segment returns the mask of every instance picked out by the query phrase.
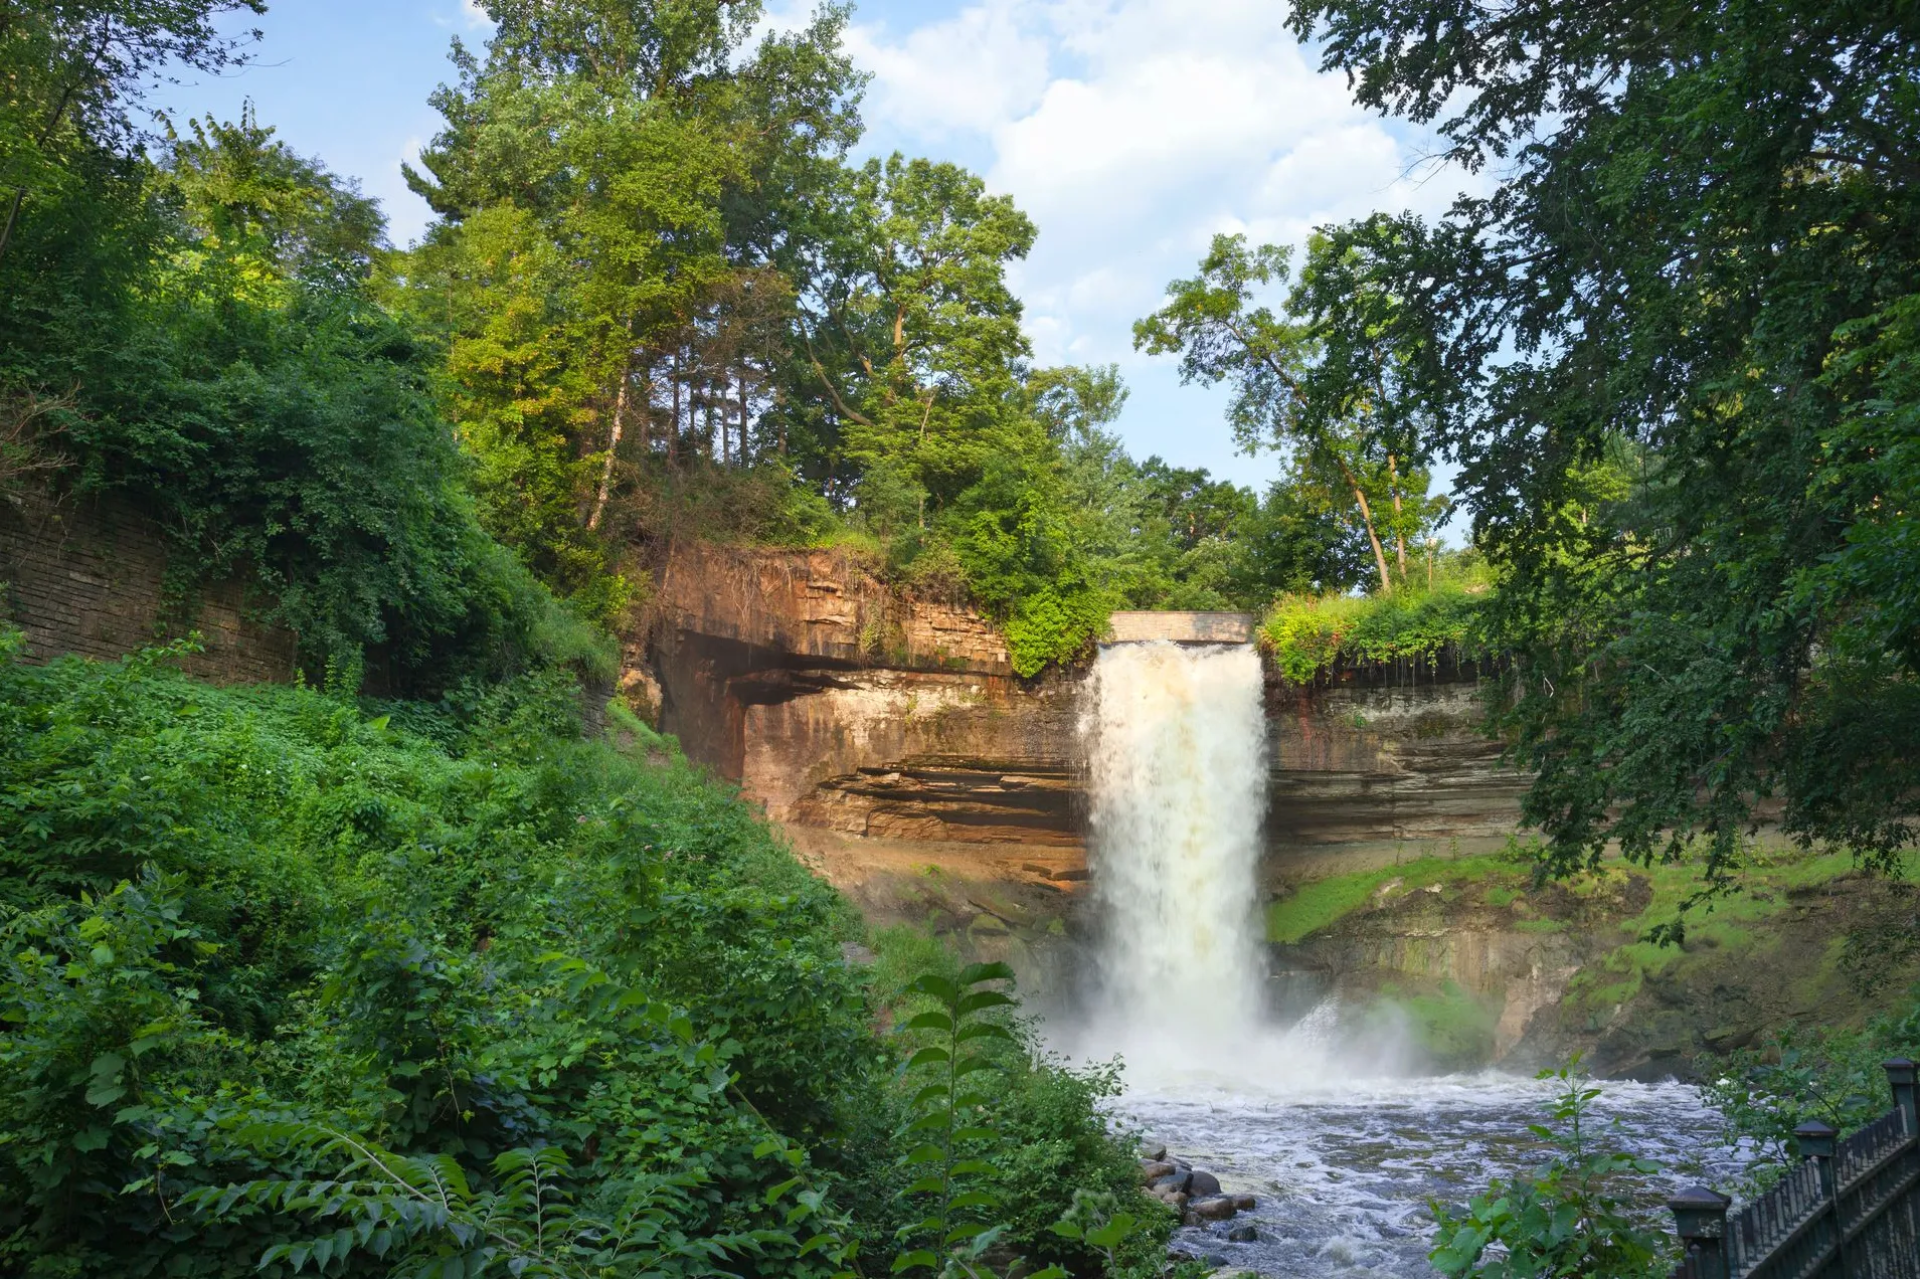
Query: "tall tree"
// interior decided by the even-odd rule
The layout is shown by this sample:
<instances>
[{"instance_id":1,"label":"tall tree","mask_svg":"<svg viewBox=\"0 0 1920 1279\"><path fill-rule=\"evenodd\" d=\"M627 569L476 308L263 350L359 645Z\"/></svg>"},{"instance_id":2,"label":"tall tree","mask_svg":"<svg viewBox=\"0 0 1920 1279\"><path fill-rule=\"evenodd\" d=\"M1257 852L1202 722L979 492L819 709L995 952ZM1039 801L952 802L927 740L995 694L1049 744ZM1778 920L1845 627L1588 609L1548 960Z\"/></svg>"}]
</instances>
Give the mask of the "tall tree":
<instances>
[{"instance_id":1,"label":"tall tree","mask_svg":"<svg viewBox=\"0 0 1920 1279\"><path fill-rule=\"evenodd\" d=\"M1021 366L1030 349L1021 327L1021 307L1004 280L1007 264L1026 255L1036 235L1032 224L1007 197L987 195L980 179L957 166L895 156L849 173L837 229L802 335L817 382L843 421L847 457L872 478L870 497L889 485L910 500L918 523L976 480L994 455L1033 447L1009 438L1034 427L1020 395Z\"/></svg>"},{"instance_id":2,"label":"tall tree","mask_svg":"<svg viewBox=\"0 0 1920 1279\"><path fill-rule=\"evenodd\" d=\"M562 8L504 0L487 8L499 26L483 60L455 47L462 80L434 97L448 124L408 178L444 217L408 267L408 306L447 335L450 410L481 462L481 497L491 525L555 583L611 620L623 591L611 570L619 539L603 526L621 482L658 447L675 465L702 459L741 463L758 454L756 425L775 395L792 289L780 271L782 211L852 139L849 97L858 82L836 46L843 15L828 9L808 28L746 47L760 8L721 0L605 0Z\"/></svg>"},{"instance_id":3,"label":"tall tree","mask_svg":"<svg viewBox=\"0 0 1920 1279\"><path fill-rule=\"evenodd\" d=\"M1243 235L1217 235L1195 278L1171 282L1166 305L1135 325L1135 347L1153 354L1179 353L1183 380L1234 385L1230 418L1236 437L1244 448L1274 447L1292 451L1303 470L1337 477L1371 549L1381 592L1391 593L1395 585L1380 531L1394 539L1401 581L1406 579L1405 539L1427 523L1425 445L1418 418L1394 410L1401 401L1383 386L1399 357L1391 350L1374 350L1371 364L1356 363L1345 347L1329 347L1302 307L1342 266L1331 243L1317 238L1310 246L1307 266L1282 315L1256 301L1256 291L1285 286L1291 277L1290 249L1274 246L1250 247ZM1390 316L1398 306L1390 293L1371 287L1372 309Z\"/></svg>"},{"instance_id":4,"label":"tall tree","mask_svg":"<svg viewBox=\"0 0 1920 1279\"><path fill-rule=\"evenodd\" d=\"M1474 7L1429 0L1302 0L1290 21L1351 79L1360 103L1438 127L1444 160L1499 174L1490 194L1463 198L1439 221L1378 217L1336 230L1339 259L1406 303L1384 320L1387 338L1413 354L1402 390L1462 465L1462 486L1482 542L1509 573L1502 595L1520 657L1508 722L1521 760L1540 770L1525 811L1549 833L1555 866L1587 864L1613 839L1634 857L1679 856L1693 835L1708 837L1710 883L1733 873L1743 836L1774 800L1789 831L1885 856L1913 840L1920 797L1920 475L1913 445L1920 347L1920 14L1904 5L1596 1ZM1359 353L1382 341L1381 323L1328 288L1311 308L1331 350Z\"/></svg>"},{"instance_id":5,"label":"tall tree","mask_svg":"<svg viewBox=\"0 0 1920 1279\"><path fill-rule=\"evenodd\" d=\"M0 0L0 257L5 255L31 199L50 195L75 181L84 156L94 152L126 155L135 149L142 133L134 113L148 80L178 67L210 72L244 59L241 47L259 33L227 34L216 21L220 14L237 10L264 12L263 0Z\"/></svg>"}]
</instances>

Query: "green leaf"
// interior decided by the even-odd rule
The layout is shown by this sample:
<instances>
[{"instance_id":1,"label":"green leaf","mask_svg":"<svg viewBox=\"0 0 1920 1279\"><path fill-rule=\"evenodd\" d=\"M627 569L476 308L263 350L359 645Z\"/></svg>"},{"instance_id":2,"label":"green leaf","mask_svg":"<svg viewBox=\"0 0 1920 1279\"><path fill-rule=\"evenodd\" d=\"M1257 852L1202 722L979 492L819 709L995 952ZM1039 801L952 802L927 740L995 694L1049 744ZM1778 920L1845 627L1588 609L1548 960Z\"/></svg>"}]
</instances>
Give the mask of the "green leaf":
<instances>
[{"instance_id":1,"label":"green leaf","mask_svg":"<svg viewBox=\"0 0 1920 1279\"><path fill-rule=\"evenodd\" d=\"M956 1013L961 1016L968 1016L989 1008L1015 1005L1017 1001L1005 994L991 990L970 992L959 1000L955 1009Z\"/></svg>"},{"instance_id":2,"label":"green leaf","mask_svg":"<svg viewBox=\"0 0 1920 1279\"><path fill-rule=\"evenodd\" d=\"M1016 1038L1007 1027L993 1022L977 1022L964 1027L954 1037L956 1043L964 1043L980 1039L996 1039L1012 1041Z\"/></svg>"},{"instance_id":3,"label":"green leaf","mask_svg":"<svg viewBox=\"0 0 1920 1279\"><path fill-rule=\"evenodd\" d=\"M959 999L960 991L953 981L936 974L925 974L908 984L907 992L928 995L950 1005Z\"/></svg>"}]
</instances>

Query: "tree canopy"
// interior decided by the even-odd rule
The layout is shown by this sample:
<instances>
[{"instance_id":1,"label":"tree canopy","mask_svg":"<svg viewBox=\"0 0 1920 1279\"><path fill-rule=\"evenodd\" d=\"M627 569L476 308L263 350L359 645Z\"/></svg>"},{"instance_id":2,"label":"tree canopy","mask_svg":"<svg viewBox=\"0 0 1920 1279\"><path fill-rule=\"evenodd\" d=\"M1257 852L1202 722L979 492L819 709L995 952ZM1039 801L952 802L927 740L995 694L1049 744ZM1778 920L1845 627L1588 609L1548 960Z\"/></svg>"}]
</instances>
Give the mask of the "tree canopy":
<instances>
[{"instance_id":1,"label":"tree canopy","mask_svg":"<svg viewBox=\"0 0 1920 1279\"><path fill-rule=\"evenodd\" d=\"M1526 812L1551 835L1555 865L1584 864L1613 839L1634 856L1672 855L1697 834L1711 841L1710 879L1731 873L1746 829L1776 808L1789 831L1882 854L1912 840L1920 714L1914 446L1920 207L1914 157L1920 138L1920 28L1904 6L1566 2L1480 9L1424 0L1304 0L1290 20L1352 84L1361 104L1438 128L1441 160L1498 175L1490 194L1461 198L1439 219L1381 215L1328 230L1334 269L1309 289L1305 314L1331 365L1354 369L1315 392L1330 409L1361 386L1375 351L1398 361L1394 396L1426 420L1432 449L1455 458L1478 541L1501 569L1503 624L1519 657L1503 722L1520 760L1540 770Z\"/></svg>"}]
</instances>

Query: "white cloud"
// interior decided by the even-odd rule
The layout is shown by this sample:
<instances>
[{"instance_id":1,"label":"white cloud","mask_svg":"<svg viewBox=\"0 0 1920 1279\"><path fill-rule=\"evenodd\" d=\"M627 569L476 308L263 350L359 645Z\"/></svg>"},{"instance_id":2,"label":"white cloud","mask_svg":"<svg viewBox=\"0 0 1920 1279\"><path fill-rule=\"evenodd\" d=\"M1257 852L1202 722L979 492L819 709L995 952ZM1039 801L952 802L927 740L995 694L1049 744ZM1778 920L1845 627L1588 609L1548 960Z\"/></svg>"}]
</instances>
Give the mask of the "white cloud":
<instances>
[{"instance_id":1,"label":"white cloud","mask_svg":"<svg viewBox=\"0 0 1920 1279\"><path fill-rule=\"evenodd\" d=\"M1030 19L1036 6L1016 0L983 0L947 20L921 26L894 43L885 27L853 26L846 43L857 64L874 75L865 110L869 120L884 120L889 128L935 138L954 131L989 131L1005 120L1029 110L1048 84L1049 41Z\"/></svg>"},{"instance_id":2,"label":"white cloud","mask_svg":"<svg viewBox=\"0 0 1920 1279\"><path fill-rule=\"evenodd\" d=\"M1443 208L1466 180L1456 172L1410 181L1410 136L1354 106L1343 75L1321 73L1284 24L1285 8L1266 0L1086 0L977 0L951 16L897 37L883 26L855 26L849 44L858 64L875 75L865 114L877 144L980 160L990 187L1013 195L1040 227L1036 249L1011 275L1028 308L1028 330L1043 361L1119 362L1136 392L1120 427L1134 449L1222 469L1248 481L1272 470L1234 458L1217 396L1180 390L1170 361L1143 359L1131 350L1131 322L1157 306L1167 281L1192 272L1212 233L1243 230L1258 240L1299 244L1314 226L1380 209Z\"/></svg>"}]
</instances>

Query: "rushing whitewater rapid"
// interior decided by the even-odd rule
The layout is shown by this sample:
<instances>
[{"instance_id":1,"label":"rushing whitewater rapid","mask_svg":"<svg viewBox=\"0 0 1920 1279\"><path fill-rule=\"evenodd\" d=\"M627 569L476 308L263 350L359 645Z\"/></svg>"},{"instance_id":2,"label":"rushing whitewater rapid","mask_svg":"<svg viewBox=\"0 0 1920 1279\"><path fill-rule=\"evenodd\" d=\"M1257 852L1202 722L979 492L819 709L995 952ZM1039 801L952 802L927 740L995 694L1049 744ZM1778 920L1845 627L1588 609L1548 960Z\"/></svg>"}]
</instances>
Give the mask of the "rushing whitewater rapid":
<instances>
[{"instance_id":1,"label":"rushing whitewater rapid","mask_svg":"<svg viewBox=\"0 0 1920 1279\"><path fill-rule=\"evenodd\" d=\"M1050 1028L1055 1045L1083 1060L1124 1056L1127 1091L1118 1106L1128 1124L1217 1175L1229 1191L1256 1195L1258 1207L1235 1222L1186 1227L1175 1242L1191 1253L1279 1278L1430 1275L1431 1199L1463 1203L1495 1176L1519 1175L1541 1161L1542 1145L1526 1131L1550 1109L1550 1086L1500 1073L1422 1079L1399 1076L1392 1044L1344 1044L1337 1034L1340 1009L1329 1002L1290 1027L1274 1024L1267 1015L1256 880L1268 787L1261 661L1250 645L1111 644L1099 653L1083 730L1090 766L1090 859L1100 926L1095 983L1082 1018ZM1691 1087L1669 1084L1607 1084L1598 1113L1619 1145L1665 1164L1669 1173L1646 1201L1650 1207L1685 1180L1727 1173L1738 1162L1716 1142L1718 1124ZM1256 1238L1229 1241L1228 1228L1250 1224Z\"/></svg>"}]
</instances>

